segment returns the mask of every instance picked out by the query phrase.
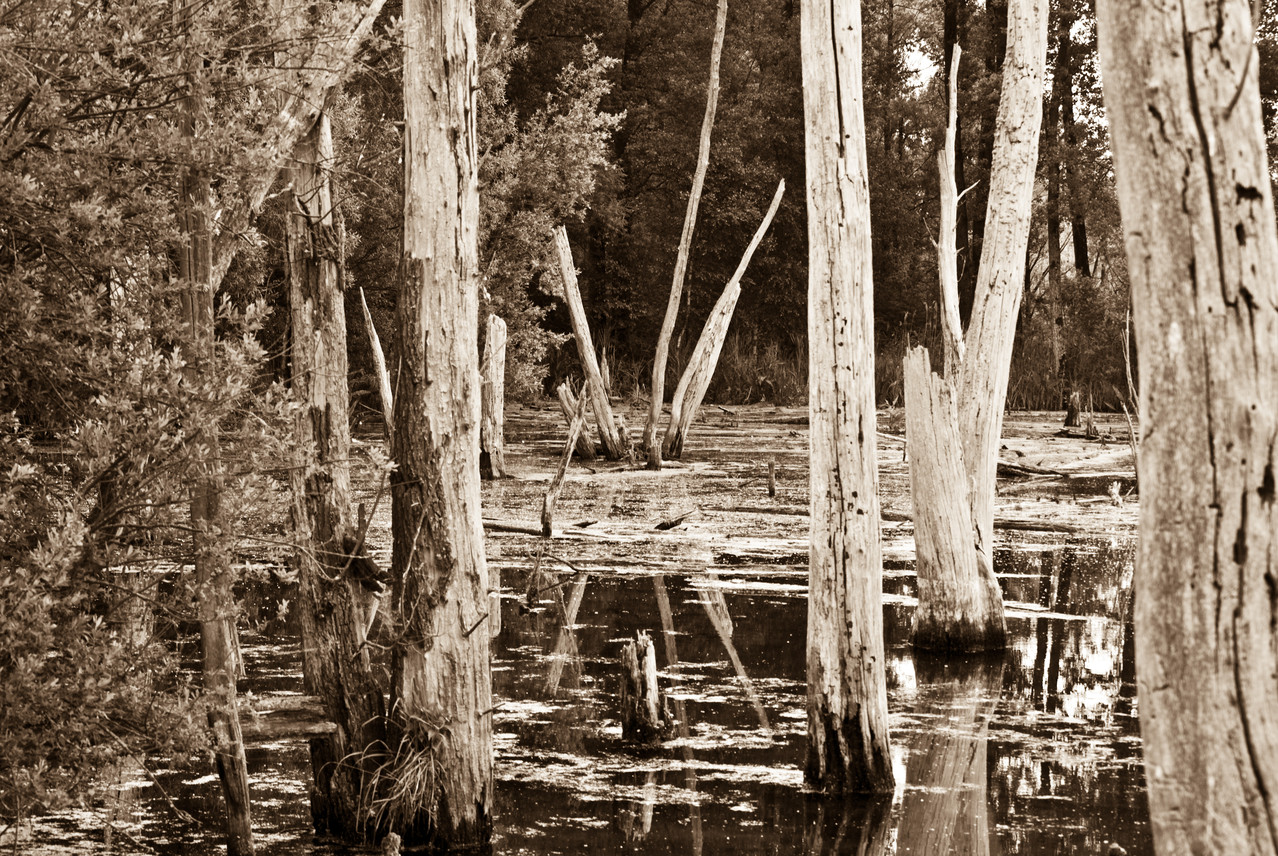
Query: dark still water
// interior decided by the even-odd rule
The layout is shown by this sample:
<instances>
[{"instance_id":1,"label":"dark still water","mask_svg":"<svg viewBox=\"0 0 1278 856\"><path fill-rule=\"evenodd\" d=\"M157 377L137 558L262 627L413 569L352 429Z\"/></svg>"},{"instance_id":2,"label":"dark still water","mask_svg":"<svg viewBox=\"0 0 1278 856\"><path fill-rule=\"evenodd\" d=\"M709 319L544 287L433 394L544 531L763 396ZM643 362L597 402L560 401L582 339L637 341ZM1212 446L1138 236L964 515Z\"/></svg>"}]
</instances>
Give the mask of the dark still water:
<instances>
[{"instance_id":1,"label":"dark still water","mask_svg":"<svg viewBox=\"0 0 1278 856\"><path fill-rule=\"evenodd\" d=\"M497 813L495 852L506 854L645 853L658 854L1108 854L1112 842L1134 855L1151 853L1134 699L1130 605L1131 544L1021 545L996 557L1010 608L1011 648L1000 658L946 662L915 656L907 644L913 589L912 571L888 566L885 611L894 763L900 785L891 798L823 801L803 788L806 572L796 565L752 564L721 554L691 573L574 573L548 557L534 580L525 558L536 550L531 539L518 562L493 561L507 588L494 658ZM220 853L218 785L206 770L166 770L152 762L150 776L140 768L120 771L125 785L104 805L39 820L18 853ZM262 854L326 854L352 852L310 834L307 798L308 758L304 743L284 743L252 749L255 819ZM640 630L651 633L678 727L673 739L650 751L622 744L615 702L619 645ZM249 648L252 693L300 691L297 643Z\"/></svg>"}]
</instances>

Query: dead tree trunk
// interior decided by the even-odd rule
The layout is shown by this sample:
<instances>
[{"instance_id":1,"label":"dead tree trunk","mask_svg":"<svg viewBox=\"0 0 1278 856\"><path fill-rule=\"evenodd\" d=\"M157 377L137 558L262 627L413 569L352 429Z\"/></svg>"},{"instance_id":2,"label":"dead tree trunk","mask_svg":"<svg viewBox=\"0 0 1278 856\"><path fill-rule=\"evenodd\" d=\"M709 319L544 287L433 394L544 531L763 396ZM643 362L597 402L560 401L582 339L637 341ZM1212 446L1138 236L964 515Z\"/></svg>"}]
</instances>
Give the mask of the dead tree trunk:
<instances>
[{"instance_id":1,"label":"dead tree trunk","mask_svg":"<svg viewBox=\"0 0 1278 856\"><path fill-rule=\"evenodd\" d=\"M566 381L556 389L561 411L565 417L567 424L571 426L577 412L579 403L578 398L573 394ZM596 448L589 434L588 428L584 423L576 439L576 452L582 460L594 460L596 456Z\"/></svg>"},{"instance_id":2,"label":"dead tree trunk","mask_svg":"<svg viewBox=\"0 0 1278 856\"><path fill-rule=\"evenodd\" d=\"M655 649L647 632L639 632L635 640L624 643L621 654L621 689L620 702L623 739L644 743L657 743L670 732L673 720L663 704L658 682Z\"/></svg>"},{"instance_id":3,"label":"dead tree trunk","mask_svg":"<svg viewBox=\"0 0 1278 856\"><path fill-rule=\"evenodd\" d=\"M1044 0L1012 0L1008 9L1008 31L981 261L970 325L961 348L953 341L955 326L947 312L947 361L945 377L931 375L926 354L911 353L906 366L907 423L916 434L910 438L911 490L915 508L920 603L915 618L915 645L960 651L995 649L1006 645L1006 629L1001 594L992 570L993 504L999 444L1016 321L1021 300L1041 118L1041 92L1046 60L1047 4ZM941 259L942 286L952 288L946 259ZM942 302L947 307L958 300L947 293ZM943 194L949 179L942 177Z\"/></svg>"},{"instance_id":4,"label":"dead tree trunk","mask_svg":"<svg viewBox=\"0 0 1278 856\"><path fill-rule=\"evenodd\" d=\"M719 70L726 28L727 0L718 0L707 93L707 102L701 130L697 162L689 197L674 272L671 290L656 349L652 376L650 408L643 438L643 444L650 469L660 469L662 461L662 448L657 439L659 421L664 400L665 378L669 348L682 295L694 227L709 159L711 137L717 105L719 89Z\"/></svg>"},{"instance_id":5,"label":"dead tree trunk","mask_svg":"<svg viewBox=\"0 0 1278 856\"><path fill-rule=\"evenodd\" d=\"M740 284L749 263L778 209L784 192L784 179L779 184L770 206L724 291L712 310L673 397L671 414L664 440L666 456L675 459L681 457L683 445L692 422L709 387L741 290Z\"/></svg>"},{"instance_id":6,"label":"dead tree trunk","mask_svg":"<svg viewBox=\"0 0 1278 856\"><path fill-rule=\"evenodd\" d=\"M318 832L353 838L360 834L359 804L364 784L362 764L346 761L348 755L361 753L383 737L384 704L381 690L372 674L364 646L368 614L382 585L374 576L353 574L347 544L355 545L350 505L347 344L342 267L344 263L340 223L335 221L330 172L334 157L329 117L322 113L313 130L295 147L291 178L293 203L286 234L292 350L292 390L301 407L296 416L294 436L302 457L290 471L293 522L296 541L305 692L322 700L327 718L339 726L332 734L310 740L313 780L310 808Z\"/></svg>"},{"instance_id":7,"label":"dead tree trunk","mask_svg":"<svg viewBox=\"0 0 1278 856\"><path fill-rule=\"evenodd\" d=\"M895 781L889 752L881 598L882 565L879 538L875 422L872 276L869 203L861 77L860 4L804 0L800 3L809 249L809 387L811 487L810 563L807 644L808 741L806 779L826 792L891 792Z\"/></svg>"},{"instance_id":8,"label":"dead tree trunk","mask_svg":"<svg viewBox=\"0 0 1278 856\"><path fill-rule=\"evenodd\" d=\"M393 649L392 735L383 780L394 782L383 805L390 829L402 835L406 847L461 849L485 847L492 834L492 743L488 616L489 584L482 539L478 462L480 408L477 336L478 302L477 253L478 213L475 92L477 72L473 1L469 0L410 0L404 7L405 200L404 280L397 313L398 353L402 356L391 453L397 468L392 481L393 574L400 635Z\"/></svg>"},{"instance_id":9,"label":"dead tree trunk","mask_svg":"<svg viewBox=\"0 0 1278 856\"><path fill-rule=\"evenodd\" d=\"M586 401L583 396L570 423L566 441L559 466L549 485L543 500L543 506L541 518L542 536L550 539L553 534L553 522L554 510L560 494L577 440L585 424L585 407Z\"/></svg>"},{"instance_id":10,"label":"dead tree trunk","mask_svg":"<svg viewBox=\"0 0 1278 856\"><path fill-rule=\"evenodd\" d=\"M480 465L481 477L488 479L501 479L507 476L504 459L504 382L507 333L505 322L495 314L488 317L481 371L482 389L480 443Z\"/></svg>"},{"instance_id":11,"label":"dead tree trunk","mask_svg":"<svg viewBox=\"0 0 1278 856\"><path fill-rule=\"evenodd\" d=\"M1278 243L1257 80L1259 69L1251 7L1243 0L1214 3L1194 0L1168 7L1125 0L1106 0L1097 8L1106 110L1111 123L1118 194L1125 230L1140 361L1140 544L1137 559L1136 647L1139 702L1154 842L1159 853L1278 853L1278 680L1278 593L1278 507L1274 502L1278 446Z\"/></svg>"},{"instance_id":12,"label":"dead tree trunk","mask_svg":"<svg viewBox=\"0 0 1278 856\"><path fill-rule=\"evenodd\" d=\"M600 370L579 289L572 255L565 228L561 226L554 231L566 301L585 378L584 395L589 395L601 440L609 459L617 460L627 455L630 440L618 428Z\"/></svg>"},{"instance_id":13,"label":"dead tree trunk","mask_svg":"<svg viewBox=\"0 0 1278 856\"><path fill-rule=\"evenodd\" d=\"M364 292L361 287L360 292L360 300L378 382L379 395L384 421L385 435L389 441L393 431L393 423L394 405L392 388L384 352L370 311L366 302Z\"/></svg>"}]
</instances>

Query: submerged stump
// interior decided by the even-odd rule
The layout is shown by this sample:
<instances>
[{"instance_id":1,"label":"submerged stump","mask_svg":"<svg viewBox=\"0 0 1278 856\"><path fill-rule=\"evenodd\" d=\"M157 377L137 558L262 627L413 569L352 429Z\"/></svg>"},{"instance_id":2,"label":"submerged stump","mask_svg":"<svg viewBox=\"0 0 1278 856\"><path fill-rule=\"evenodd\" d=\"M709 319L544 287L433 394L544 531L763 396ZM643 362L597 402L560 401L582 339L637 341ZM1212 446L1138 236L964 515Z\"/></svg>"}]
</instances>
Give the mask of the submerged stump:
<instances>
[{"instance_id":1,"label":"submerged stump","mask_svg":"<svg viewBox=\"0 0 1278 856\"><path fill-rule=\"evenodd\" d=\"M620 702L623 739L648 744L659 742L669 734L674 720L663 702L658 683L655 649L650 636L644 632L638 632L635 641L626 641L621 650L621 679Z\"/></svg>"}]
</instances>

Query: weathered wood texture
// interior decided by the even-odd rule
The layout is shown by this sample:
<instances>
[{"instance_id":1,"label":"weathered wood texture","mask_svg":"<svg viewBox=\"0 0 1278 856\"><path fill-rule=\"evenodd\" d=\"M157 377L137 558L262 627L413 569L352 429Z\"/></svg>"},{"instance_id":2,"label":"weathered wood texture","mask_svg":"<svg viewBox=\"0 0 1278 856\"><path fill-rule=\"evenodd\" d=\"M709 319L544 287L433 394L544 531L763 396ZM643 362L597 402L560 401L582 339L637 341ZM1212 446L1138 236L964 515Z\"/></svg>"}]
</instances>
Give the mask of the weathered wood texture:
<instances>
[{"instance_id":1,"label":"weathered wood texture","mask_svg":"<svg viewBox=\"0 0 1278 856\"><path fill-rule=\"evenodd\" d=\"M1007 641L1001 590L989 564L976 551L968 483L958 431L958 410L950 380L931 371L927 348L915 347L907 353L904 363L906 429L917 561L918 603L914 617L913 643L927 649L966 651L1003 648Z\"/></svg>"},{"instance_id":2,"label":"weathered wood texture","mask_svg":"<svg viewBox=\"0 0 1278 856\"><path fill-rule=\"evenodd\" d=\"M621 681L620 704L623 739L644 743L657 743L670 733L673 724L671 716L664 706L658 682L655 648L647 632L639 631L635 640L624 642L621 653Z\"/></svg>"},{"instance_id":3,"label":"weathered wood texture","mask_svg":"<svg viewBox=\"0 0 1278 856\"><path fill-rule=\"evenodd\" d=\"M872 275L869 204L861 78L860 4L856 2L834 4L805 0L800 4L806 151L806 188L809 247L809 388L811 517L807 647L808 721L807 780L826 792L890 792L895 784L889 751L881 599L882 560L879 537L875 427Z\"/></svg>"},{"instance_id":4,"label":"weathered wood texture","mask_svg":"<svg viewBox=\"0 0 1278 856\"><path fill-rule=\"evenodd\" d=\"M584 427L586 400L584 396L579 402L570 424L564 448L559 465L543 498L543 505L541 517L541 534L547 538L552 537L554 510L563 486L569 464L580 433Z\"/></svg>"},{"instance_id":5,"label":"weathered wood texture","mask_svg":"<svg viewBox=\"0 0 1278 856\"><path fill-rule=\"evenodd\" d=\"M341 726L310 741L313 778L310 809L318 832L353 838L361 835L359 808L364 772L363 764L342 761L383 739L384 695L371 671L364 644L373 593L348 573L349 560L342 543L353 536L350 499L347 340L342 273L341 224L335 221L330 174L333 162L333 143L329 117L322 113L311 131L297 144L290 176L292 205L286 224L293 395L300 404L293 427L299 458L290 469L291 505L298 574L305 692L321 699L328 719Z\"/></svg>"},{"instance_id":6,"label":"weathered wood texture","mask_svg":"<svg viewBox=\"0 0 1278 856\"><path fill-rule=\"evenodd\" d=\"M203 665L203 683L213 752L226 806L227 853L231 856L250 856L254 853L247 765L237 704L236 680L238 664L233 587L234 577L225 530L226 520L222 505L224 474L217 425L213 422L193 432L188 448L193 471L190 510L193 538L195 590ZM212 364L215 358L213 223L210 214L214 204L210 175L198 166L187 165L181 170L177 213L182 239L178 247L178 272L185 286L181 296L184 344L187 349L185 379L195 387L214 383ZM182 97L179 130L195 153L209 125L208 93L199 56L192 52L185 58L187 93ZM195 29L198 10L179 1L174 12L177 25L189 33Z\"/></svg>"},{"instance_id":7,"label":"weathered wood texture","mask_svg":"<svg viewBox=\"0 0 1278 856\"><path fill-rule=\"evenodd\" d=\"M1241 0L1213 3L1194 0L1165 6L1107 0L1098 9L1105 103L1111 123L1118 194L1124 224L1140 364L1140 543L1136 564L1136 639L1139 704L1154 842L1159 853L1278 853L1278 567L1278 512L1275 507L1275 457L1278 442L1278 243L1258 88L1251 8Z\"/></svg>"},{"instance_id":8,"label":"weathered wood texture","mask_svg":"<svg viewBox=\"0 0 1278 856\"><path fill-rule=\"evenodd\" d=\"M585 378L585 388L582 393L589 396L599 432L607 457L612 461L625 457L629 449L629 439L617 426L599 366L580 293L570 245L565 228L561 226L555 229L555 238L565 295L575 339Z\"/></svg>"},{"instance_id":9,"label":"weathered wood texture","mask_svg":"<svg viewBox=\"0 0 1278 856\"><path fill-rule=\"evenodd\" d=\"M386 437L389 439L393 431L394 404L392 388L384 351L362 288L360 288L360 301L377 377L379 395L383 417Z\"/></svg>"},{"instance_id":10,"label":"weathered wood texture","mask_svg":"<svg viewBox=\"0 0 1278 856\"><path fill-rule=\"evenodd\" d=\"M1024 275L1042 115L1042 96L1046 57L1048 0L1008 0L1007 48L1002 71L1002 89L996 121L991 176L976 292L966 338L966 351L956 387L964 457L972 488L973 517L977 532L977 550L992 557L993 506L997 461L1017 317L1024 288Z\"/></svg>"},{"instance_id":11,"label":"weathered wood texture","mask_svg":"<svg viewBox=\"0 0 1278 856\"><path fill-rule=\"evenodd\" d=\"M708 389L741 291L741 281L752 257L767 230L779 207L784 191L784 180L781 180L767 212L747 248L738 266L710 314L673 396L670 418L664 440L666 456L675 459L680 458L687 434Z\"/></svg>"},{"instance_id":12,"label":"weathered wood texture","mask_svg":"<svg viewBox=\"0 0 1278 856\"><path fill-rule=\"evenodd\" d=\"M944 147L938 154L938 170L940 194L940 221L937 248L941 298L942 332L944 344L944 371L949 375L954 375L962 363L965 350L959 304L957 237L957 225L959 194L954 171L957 125L957 86L961 47L956 44L952 46L952 54L948 77L948 115Z\"/></svg>"},{"instance_id":13,"label":"weathered wood texture","mask_svg":"<svg viewBox=\"0 0 1278 856\"><path fill-rule=\"evenodd\" d=\"M579 401L565 381L557 389L557 396L561 411L564 415L568 425L571 426L578 409ZM584 423L576 438L576 452L582 460L593 460L597 457L595 445L590 438L588 427Z\"/></svg>"},{"instance_id":14,"label":"weathered wood texture","mask_svg":"<svg viewBox=\"0 0 1278 856\"><path fill-rule=\"evenodd\" d=\"M478 316L478 212L475 92L477 71L473 0L409 0L404 9L405 196L404 279L397 312L398 352L401 356L391 454L397 468L392 480L393 578L401 634L392 651L395 681L392 710L400 756L433 771L428 789L393 811L406 847L483 848L491 838L493 793L489 632L478 632L489 611L489 584L482 539L478 461L480 409L477 332Z\"/></svg>"},{"instance_id":15,"label":"weathered wood texture","mask_svg":"<svg viewBox=\"0 0 1278 856\"><path fill-rule=\"evenodd\" d=\"M662 445L657 440L659 423L664 400L665 378L670 343L672 339L680 301L682 297L693 232L709 160L711 138L719 94L719 70L726 30L727 0L718 0L707 90L707 100L699 142L698 157L688 201L667 305L655 351L649 411L642 442L650 468L660 469L662 460Z\"/></svg>"},{"instance_id":16,"label":"weathered wood texture","mask_svg":"<svg viewBox=\"0 0 1278 856\"><path fill-rule=\"evenodd\" d=\"M482 394L480 440L480 459L481 477L489 479L499 479L507 477L504 456L504 384L507 331L506 323L498 316L493 314L488 317L481 369Z\"/></svg>"}]
</instances>

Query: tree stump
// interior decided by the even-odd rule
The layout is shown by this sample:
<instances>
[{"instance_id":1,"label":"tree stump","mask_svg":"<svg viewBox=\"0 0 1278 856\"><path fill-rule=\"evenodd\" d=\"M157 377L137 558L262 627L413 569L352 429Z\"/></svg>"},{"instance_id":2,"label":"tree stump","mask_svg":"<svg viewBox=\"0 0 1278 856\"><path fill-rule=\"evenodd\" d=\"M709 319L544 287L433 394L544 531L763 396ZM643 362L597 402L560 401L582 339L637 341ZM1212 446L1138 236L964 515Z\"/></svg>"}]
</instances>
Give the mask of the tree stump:
<instances>
[{"instance_id":1,"label":"tree stump","mask_svg":"<svg viewBox=\"0 0 1278 856\"><path fill-rule=\"evenodd\" d=\"M649 634L639 631L635 640L626 642L621 651L621 681L620 702L623 739L646 744L659 742L671 732L673 719L663 702L658 684L655 648Z\"/></svg>"}]
</instances>

